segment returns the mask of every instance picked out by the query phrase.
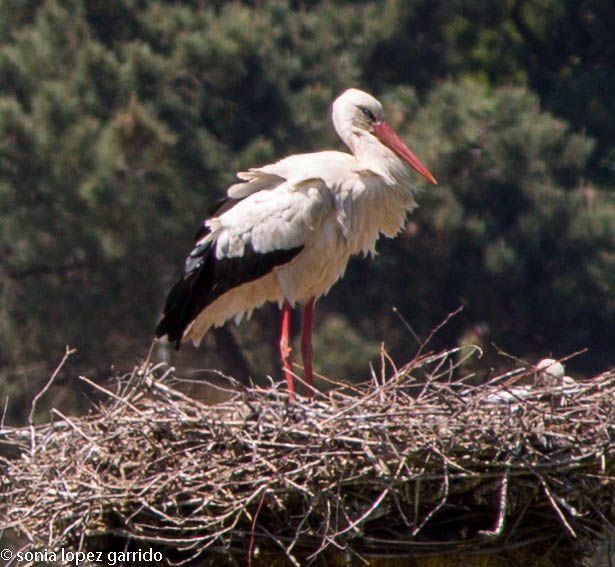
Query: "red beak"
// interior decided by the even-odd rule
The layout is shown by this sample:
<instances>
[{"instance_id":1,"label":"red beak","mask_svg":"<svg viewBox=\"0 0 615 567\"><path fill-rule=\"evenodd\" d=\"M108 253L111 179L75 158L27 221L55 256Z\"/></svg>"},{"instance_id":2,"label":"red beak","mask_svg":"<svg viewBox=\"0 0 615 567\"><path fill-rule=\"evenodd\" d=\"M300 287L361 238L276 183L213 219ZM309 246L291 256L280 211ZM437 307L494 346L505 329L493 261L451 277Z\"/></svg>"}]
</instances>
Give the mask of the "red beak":
<instances>
[{"instance_id":1,"label":"red beak","mask_svg":"<svg viewBox=\"0 0 615 567\"><path fill-rule=\"evenodd\" d=\"M374 125L374 132L376 136L381 142L420 174L432 183L437 184L436 179L407 146L394 130L385 121Z\"/></svg>"}]
</instances>

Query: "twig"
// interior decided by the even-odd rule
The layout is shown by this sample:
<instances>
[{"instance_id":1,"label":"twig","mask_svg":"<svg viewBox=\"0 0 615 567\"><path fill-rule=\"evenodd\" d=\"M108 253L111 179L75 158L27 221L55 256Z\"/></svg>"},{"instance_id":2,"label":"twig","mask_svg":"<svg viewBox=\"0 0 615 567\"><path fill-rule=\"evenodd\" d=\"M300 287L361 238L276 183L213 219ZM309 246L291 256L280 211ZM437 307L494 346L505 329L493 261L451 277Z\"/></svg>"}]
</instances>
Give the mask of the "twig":
<instances>
[{"instance_id":1,"label":"twig","mask_svg":"<svg viewBox=\"0 0 615 567\"><path fill-rule=\"evenodd\" d=\"M260 513L264 500L266 493L266 489L264 489L261 494L257 508L253 516L250 531L250 538L248 548L248 567L251 567L252 564L253 550L255 539L255 532L256 522Z\"/></svg>"},{"instance_id":2,"label":"twig","mask_svg":"<svg viewBox=\"0 0 615 567\"><path fill-rule=\"evenodd\" d=\"M443 462L443 485L442 496L440 500L436 506L424 517L422 521L412 532L412 536L415 537L422 529L427 523L444 505L448 499L449 489L450 482L448 472L448 463L445 459Z\"/></svg>"},{"instance_id":3,"label":"twig","mask_svg":"<svg viewBox=\"0 0 615 567\"><path fill-rule=\"evenodd\" d=\"M549 487L545 479L541 474L537 473L544 490L545 494L549 500L553 508L557 514L565 528L572 537L576 539L577 538L577 534L566 519L563 513L555 500L554 496Z\"/></svg>"},{"instance_id":4,"label":"twig","mask_svg":"<svg viewBox=\"0 0 615 567\"><path fill-rule=\"evenodd\" d=\"M127 399L120 396L114 393L84 376L81 375L77 377L91 386L96 389L104 393L108 396L114 399L127 406L138 415L142 417L145 417L143 413L138 409Z\"/></svg>"},{"instance_id":5,"label":"twig","mask_svg":"<svg viewBox=\"0 0 615 567\"><path fill-rule=\"evenodd\" d=\"M390 487L386 487L380 494L372 504L362 515L352 522L342 530L337 532L333 537L338 537L346 533L351 530L354 530L374 512L378 507L389 492Z\"/></svg>"},{"instance_id":6,"label":"twig","mask_svg":"<svg viewBox=\"0 0 615 567\"><path fill-rule=\"evenodd\" d=\"M30 429L30 451L31 455L34 455L36 447L35 431L34 424L34 416L38 402L51 386L70 355L74 353L77 349L71 349L67 346L63 357L47 382L40 392L32 400L30 412L28 418L28 422Z\"/></svg>"},{"instance_id":7,"label":"twig","mask_svg":"<svg viewBox=\"0 0 615 567\"><path fill-rule=\"evenodd\" d=\"M426 339L421 343L417 352L415 356L417 356L421 353L438 331L448 323L451 319L462 311L464 307L462 305L455 310L448 313L445 319L432 329Z\"/></svg>"},{"instance_id":8,"label":"twig","mask_svg":"<svg viewBox=\"0 0 615 567\"><path fill-rule=\"evenodd\" d=\"M414 330L407 320L401 313L396 306L392 306L392 310L399 318L404 325L409 331L420 347L422 343L420 338Z\"/></svg>"},{"instance_id":9,"label":"twig","mask_svg":"<svg viewBox=\"0 0 615 567\"><path fill-rule=\"evenodd\" d=\"M59 417L64 421L75 431L87 441L93 445L97 444L95 440L85 434L75 423L56 408L52 408L51 412Z\"/></svg>"},{"instance_id":10,"label":"twig","mask_svg":"<svg viewBox=\"0 0 615 567\"><path fill-rule=\"evenodd\" d=\"M508 486L510 474L510 467L507 466L502 477L498 506L498 517L495 525L492 530L481 530L480 533L489 537L497 537L502 534L504 527L507 510L508 494Z\"/></svg>"},{"instance_id":11,"label":"twig","mask_svg":"<svg viewBox=\"0 0 615 567\"><path fill-rule=\"evenodd\" d=\"M4 428L5 420L7 413L8 407L9 397L8 394L5 398L2 414L2 418L0 420L0 430L1 432Z\"/></svg>"}]
</instances>

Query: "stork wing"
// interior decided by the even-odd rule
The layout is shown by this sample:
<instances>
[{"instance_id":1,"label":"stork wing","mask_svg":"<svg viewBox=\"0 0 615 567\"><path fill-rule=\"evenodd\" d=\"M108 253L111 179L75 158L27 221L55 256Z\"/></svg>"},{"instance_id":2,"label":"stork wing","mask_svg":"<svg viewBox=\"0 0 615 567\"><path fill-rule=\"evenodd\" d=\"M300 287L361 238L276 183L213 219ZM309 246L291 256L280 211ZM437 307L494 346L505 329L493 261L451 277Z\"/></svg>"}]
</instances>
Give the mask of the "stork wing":
<instances>
[{"instance_id":1,"label":"stork wing","mask_svg":"<svg viewBox=\"0 0 615 567\"><path fill-rule=\"evenodd\" d=\"M268 190L273 189L285 181L285 178L276 174L268 173L259 169L252 169L247 172L238 172L237 177L243 181L230 186L227 191L229 198L236 199L242 199L252 194L262 190Z\"/></svg>"},{"instance_id":2,"label":"stork wing","mask_svg":"<svg viewBox=\"0 0 615 567\"><path fill-rule=\"evenodd\" d=\"M164 316L156 330L157 336L167 335L178 346L186 329L207 306L233 288L262 277L280 266L288 263L314 239L323 221L334 209L333 199L327 186L320 178L314 178L291 184L285 181L270 190L258 190L236 201L233 207L206 221L194 248L187 258L182 275L169 294L164 311Z\"/></svg>"},{"instance_id":3,"label":"stork wing","mask_svg":"<svg viewBox=\"0 0 615 567\"><path fill-rule=\"evenodd\" d=\"M205 224L211 231L203 240L216 240L216 259L243 256L244 247L249 243L257 253L267 253L305 245L311 236L315 233L326 216L333 209L333 201L330 191L322 180L316 177L292 184L285 182L268 191L261 190L253 193L222 214L209 219Z\"/></svg>"}]
</instances>

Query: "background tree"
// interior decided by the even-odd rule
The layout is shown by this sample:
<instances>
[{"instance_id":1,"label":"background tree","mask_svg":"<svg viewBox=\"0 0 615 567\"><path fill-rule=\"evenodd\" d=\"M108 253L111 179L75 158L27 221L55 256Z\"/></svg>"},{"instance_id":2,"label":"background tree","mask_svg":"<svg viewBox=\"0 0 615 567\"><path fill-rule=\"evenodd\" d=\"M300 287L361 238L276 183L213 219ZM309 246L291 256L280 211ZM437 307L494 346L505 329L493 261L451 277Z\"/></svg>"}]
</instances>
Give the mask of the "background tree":
<instances>
[{"instance_id":1,"label":"background tree","mask_svg":"<svg viewBox=\"0 0 615 567\"><path fill-rule=\"evenodd\" d=\"M340 146L330 127L327 108L336 94L349 85L363 87L384 99L391 119L440 180L440 186L425 191L402 239L382 242L375 263L352 262L346 281L319 304L322 333L343 336L346 351L360 353L347 359L320 347L321 369L347 379L365 377L368 359L382 340L402 362L414 340L390 309L395 304L422 335L459 303L467 306L464 315L445 329L440 338L448 346L477 321L489 322L491 340L519 355L564 354L588 345L591 353L577 360L577 372L589 373L613 363L615 243L613 188L613 75L610 71L612 6L604 0L551 0L545 3L400 0L223 2L6 0L0 6L0 360L3 392L11 393L13 414L18 415L68 344L79 349L67 372L105 376L113 363L122 372L147 351L162 302L208 206L232 180L235 171L293 153ZM266 310L234 333L255 376L277 368L275 349L263 335L277 335ZM183 364L226 368L209 340L205 341L206 359L186 349ZM364 370L350 364L366 352Z\"/></svg>"}]
</instances>

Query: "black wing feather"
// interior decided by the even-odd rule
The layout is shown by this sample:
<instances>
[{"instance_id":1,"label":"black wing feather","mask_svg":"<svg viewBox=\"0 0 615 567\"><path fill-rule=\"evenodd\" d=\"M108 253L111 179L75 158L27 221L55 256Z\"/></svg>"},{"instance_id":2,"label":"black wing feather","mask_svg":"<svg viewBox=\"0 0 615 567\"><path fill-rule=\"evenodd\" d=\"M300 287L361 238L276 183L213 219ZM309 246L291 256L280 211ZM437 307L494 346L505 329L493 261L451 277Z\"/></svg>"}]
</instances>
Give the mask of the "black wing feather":
<instances>
[{"instance_id":1,"label":"black wing feather","mask_svg":"<svg viewBox=\"0 0 615 567\"><path fill-rule=\"evenodd\" d=\"M190 323L210 304L229 290L240 285L257 279L272 271L275 267L288 263L302 250L303 246L263 253L256 252L248 242L241 257L225 258L217 259L215 253L215 242L198 243L210 230L204 225L197 233L197 244L186 259L183 273L170 291L166 301L162 319L156 328L156 337L166 336L179 348L183 334ZM221 214L236 204L240 200L227 198L217 203L216 214Z\"/></svg>"}]
</instances>

